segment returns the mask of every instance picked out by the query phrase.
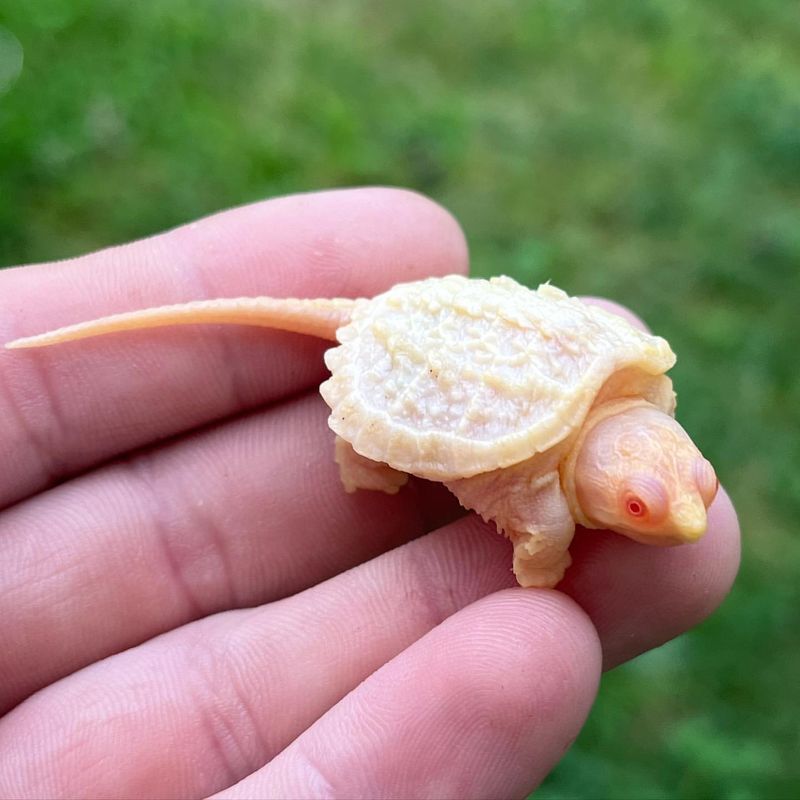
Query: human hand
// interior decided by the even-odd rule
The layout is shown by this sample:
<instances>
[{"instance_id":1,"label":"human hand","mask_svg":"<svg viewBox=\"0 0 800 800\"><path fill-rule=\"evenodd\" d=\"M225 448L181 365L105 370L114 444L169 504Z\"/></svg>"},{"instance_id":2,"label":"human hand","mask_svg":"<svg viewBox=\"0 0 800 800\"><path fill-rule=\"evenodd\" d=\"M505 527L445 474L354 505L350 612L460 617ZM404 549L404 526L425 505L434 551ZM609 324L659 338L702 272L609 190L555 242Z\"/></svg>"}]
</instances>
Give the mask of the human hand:
<instances>
[{"instance_id":1,"label":"human hand","mask_svg":"<svg viewBox=\"0 0 800 800\"><path fill-rule=\"evenodd\" d=\"M369 492L343 493L332 457L333 440L316 387L324 377L323 342L261 329L204 327L160 329L25 353L0 352L0 700L0 797L188 797L220 792L222 797L522 797L542 780L578 733L594 698L600 671L660 644L703 619L724 598L738 566L738 525L724 490L710 509L708 534L696 545L659 550L602 532L579 532L571 550L575 562L557 591L514 588L508 543L473 516L463 516L443 487L415 480L396 497ZM66 262L0 272L0 341L117 311L207 297L254 295L369 296L399 281L468 270L461 230L440 207L405 191L370 189L283 198L233 210L154 238Z\"/></svg>"}]
</instances>

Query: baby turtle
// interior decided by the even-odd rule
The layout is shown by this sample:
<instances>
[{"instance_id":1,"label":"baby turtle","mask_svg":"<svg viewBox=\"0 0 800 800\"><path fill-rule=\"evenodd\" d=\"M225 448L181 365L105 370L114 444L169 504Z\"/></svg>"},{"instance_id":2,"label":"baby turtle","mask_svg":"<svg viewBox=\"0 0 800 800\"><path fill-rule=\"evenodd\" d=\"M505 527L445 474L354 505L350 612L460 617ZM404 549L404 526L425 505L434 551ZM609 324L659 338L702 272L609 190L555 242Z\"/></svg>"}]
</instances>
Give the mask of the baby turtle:
<instances>
[{"instance_id":1,"label":"baby turtle","mask_svg":"<svg viewBox=\"0 0 800 800\"><path fill-rule=\"evenodd\" d=\"M201 301L115 315L9 343L10 348L37 347L111 332L176 324L225 323L260 325L339 341L324 357L332 375L319 388L331 411L328 423L336 435L335 456L346 491L362 488L396 493L410 474L445 484L465 507L492 521L514 544L513 569L521 586L553 587L570 564L568 549L577 522L587 528L610 529L647 544L670 545L698 540L707 529L706 511L719 488L714 470L673 417L676 399L666 372L676 360L666 340L635 329L622 317L585 303L546 283L533 291L504 276L485 280L449 276L400 284L371 299L294 299L250 298Z\"/></svg>"}]
</instances>

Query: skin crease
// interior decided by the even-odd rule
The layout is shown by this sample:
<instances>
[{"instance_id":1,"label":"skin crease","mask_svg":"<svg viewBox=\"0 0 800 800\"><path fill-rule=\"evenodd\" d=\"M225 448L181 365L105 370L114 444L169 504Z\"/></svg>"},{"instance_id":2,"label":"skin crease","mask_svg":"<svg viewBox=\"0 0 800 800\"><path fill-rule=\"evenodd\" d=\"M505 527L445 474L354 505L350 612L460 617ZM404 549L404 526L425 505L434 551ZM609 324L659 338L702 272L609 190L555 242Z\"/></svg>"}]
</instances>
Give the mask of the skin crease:
<instances>
[{"instance_id":1,"label":"skin crease","mask_svg":"<svg viewBox=\"0 0 800 800\"><path fill-rule=\"evenodd\" d=\"M0 504L11 506L0 513L0 667L0 703L11 712L0 718L0 792L3 797L193 797L220 791L246 797L294 796L524 797L554 765L579 731L597 684L600 654L607 669L700 623L724 599L738 568L738 526L732 505L722 490L709 510L709 534L683 548L650 548L608 532L578 530L571 549L574 561L558 591L510 589L509 545L471 514L440 528L457 514L450 499L413 480L395 496L342 492L317 387L323 375L319 342L259 329L146 332L26 355L0 352L0 464ZM466 245L455 221L435 204L410 192L370 189L283 198L230 211L149 240L67 262L0 272L0 340L127 308L224 295L370 295L400 280L466 270ZM621 307L593 300L624 316Z\"/></svg>"}]
</instances>

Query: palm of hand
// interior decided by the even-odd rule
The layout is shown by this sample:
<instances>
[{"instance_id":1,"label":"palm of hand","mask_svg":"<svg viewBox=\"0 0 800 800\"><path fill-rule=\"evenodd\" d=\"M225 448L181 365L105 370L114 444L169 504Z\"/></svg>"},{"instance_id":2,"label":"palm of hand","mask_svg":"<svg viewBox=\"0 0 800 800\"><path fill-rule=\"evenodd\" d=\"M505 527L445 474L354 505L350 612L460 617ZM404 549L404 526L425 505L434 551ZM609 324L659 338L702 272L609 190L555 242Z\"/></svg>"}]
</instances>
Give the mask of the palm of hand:
<instances>
[{"instance_id":1,"label":"palm of hand","mask_svg":"<svg viewBox=\"0 0 800 800\"><path fill-rule=\"evenodd\" d=\"M342 492L317 386L323 375L321 342L260 330L173 329L91 342L27 357L0 353L0 608L0 753L0 796L190 797L221 791L222 796L462 797L523 796L541 780L577 734L594 698L600 671L665 641L705 617L725 595L738 564L738 527L724 492L711 509L709 534L696 546L656 551L606 533L579 534L572 551L576 563L557 592L515 589L506 543L473 517L464 517L442 487L416 481L396 496ZM200 297L257 294L322 296L372 294L399 280L467 270L462 236L448 215L414 194L385 190L361 190L281 199L243 208L120 250L0 274L0 340L109 311Z\"/></svg>"}]
</instances>

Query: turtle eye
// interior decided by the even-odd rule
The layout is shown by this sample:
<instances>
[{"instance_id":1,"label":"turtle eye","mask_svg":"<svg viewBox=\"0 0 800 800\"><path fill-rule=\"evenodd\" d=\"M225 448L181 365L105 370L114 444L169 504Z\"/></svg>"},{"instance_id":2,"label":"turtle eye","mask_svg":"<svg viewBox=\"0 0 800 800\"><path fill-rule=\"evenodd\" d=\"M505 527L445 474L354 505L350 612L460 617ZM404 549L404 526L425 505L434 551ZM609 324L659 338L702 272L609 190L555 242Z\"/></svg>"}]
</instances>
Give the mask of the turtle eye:
<instances>
[{"instance_id":1,"label":"turtle eye","mask_svg":"<svg viewBox=\"0 0 800 800\"><path fill-rule=\"evenodd\" d=\"M668 509L668 499L666 491L662 483L658 479L647 476L640 476L630 482L623 493L622 502L627 518L641 522L657 523L665 519Z\"/></svg>"},{"instance_id":2,"label":"turtle eye","mask_svg":"<svg viewBox=\"0 0 800 800\"><path fill-rule=\"evenodd\" d=\"M629 516L640 518L646 516L647 512L647 508L644 502L638 496L630 496L626 501L626 510Z\"/></svg>"}]
</instances>

